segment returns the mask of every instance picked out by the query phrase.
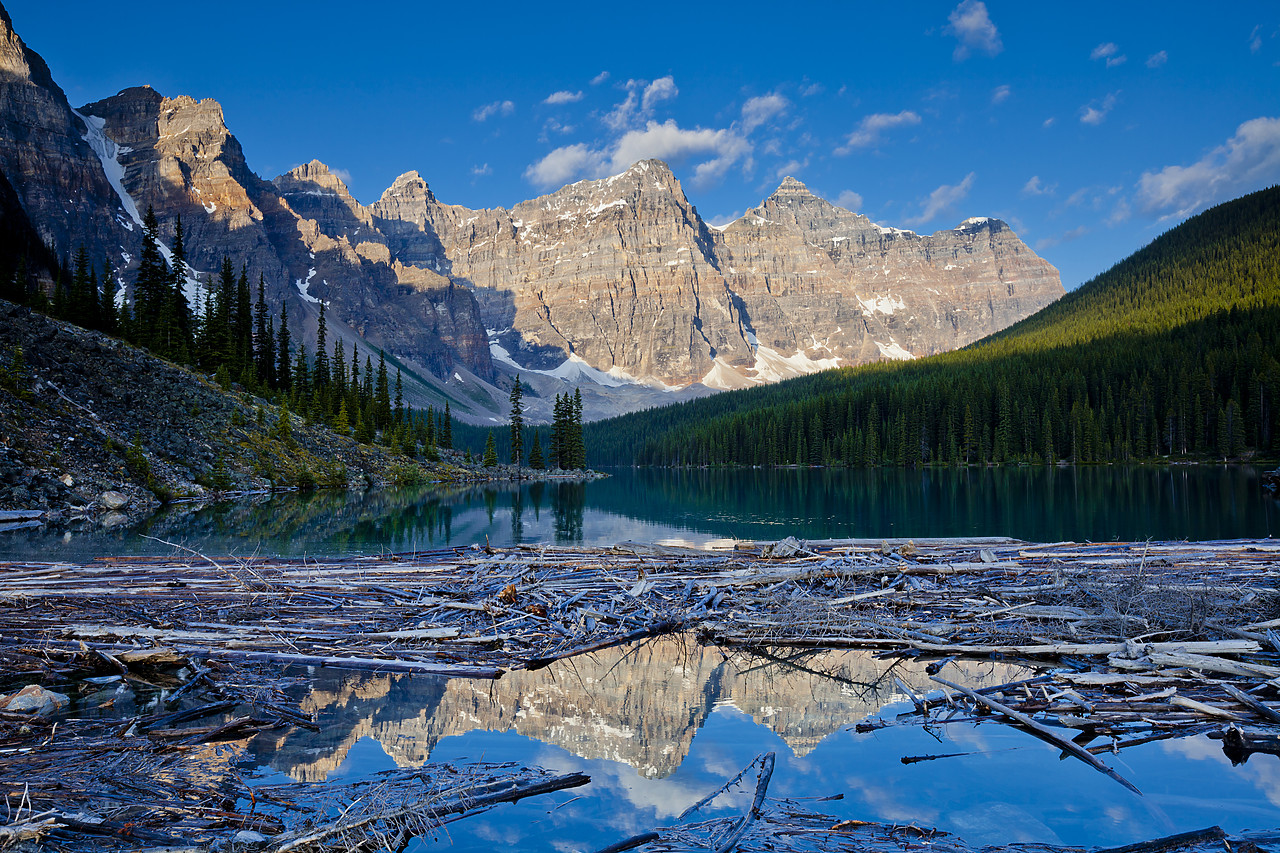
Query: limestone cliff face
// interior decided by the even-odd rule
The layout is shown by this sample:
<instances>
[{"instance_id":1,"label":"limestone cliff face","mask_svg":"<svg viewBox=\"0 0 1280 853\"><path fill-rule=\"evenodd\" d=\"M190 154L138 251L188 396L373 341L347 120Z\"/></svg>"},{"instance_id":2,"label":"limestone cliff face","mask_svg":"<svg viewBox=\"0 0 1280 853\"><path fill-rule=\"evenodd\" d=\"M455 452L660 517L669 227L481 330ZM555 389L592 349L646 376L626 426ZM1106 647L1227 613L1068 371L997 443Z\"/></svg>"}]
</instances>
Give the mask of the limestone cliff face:
<instances>
[{"instance_id":1,"label":"limestone cliff face","mask_svg":"<svg viewBox=\"0 0 1280 853\"><path fill-rule=\"evenodd\" d=\"M27 47L15 31L8 13L0 5L0 169L40 237L63 257L69 257L82 243L96 259L109 257L116 266L121 264L120 251L137 253L138 237L129 218L103 170L101 161L85 137L91 130L81 118L75 115L43 59Z\"/></svg>"},{"instance_id":2,"label":"limestone cliff face","mask_svg":"<svg viewBox=\"0 0 1280 853\"><path fill-rule=\"evenodd\" d=\"M153 205L161 224L161 238L171 240L179 216L182 220L189 262L197 271L216 272L224 256L247 269L251 282L263 275L272 304L290 301L290 313L309 336L320 300L328 303L330 323L345 325L372 345L417 362L438 375L448 375L458 362L485 379L493 374L488 346L475 297L440 274L394 260L371 216L322 162L312 161L268 183L248 168L241 146L227 128L221 106L213 99L166 98L148 87L136 87L84 107L81 113L98 119L123 171L123 185L140 210Z\"/></svg>"},{"instance_id":3,"label":"limestone cliff face","mask_svg":"<svg viewBox=\"0 0 1280 853\"><path fill-rule=\"evenodd\" d=\"M253 281L261 274L270 282L284 281L286 261L272 237L273 231L287 233L291 213L272 198L268 187L248 168L240 145L226 127L221 106L214 99L166 98L148 86L128 88L116 95L80 108L81 115L102 121L102 134L115 148L115 161L123 169L122 184L140 212L153 207L160 223L160 238L171 244L177 220L181 217L189 263L196 271L217 271L224 256L233 258L237 267L246 266Z\"/></svg>"},{"instance_id":4,"label":"limestone cliff face","mask_svg":"<svg viewBox=\"0 0 1280 853\"><path fill-rule=\"evenodd\" d=\"M154 206L163 242L171 244L180 217L190 264L205 280L228 257L254 281L263 276L273 312L287 302L297 340L310 340L322 300L337 334L386 350L446 382L500 381L493 362L531 382L530 416L545 418L548 398L582 384L588 418L837 366L927 355L961 346L1023 318L1063 293L1057 273L999 220L975 218L929 236L880 226L818 198L790 177L758 207L722 229L708 228L665 163L648 159L607 180L582 181L508 209L473 210L440 202L417 171L402 174L373 205L361 205L332 171L315 160L267 182L252 171L216 100L165 96L143 85L73 111L41 58L24 45L0 6L0 169L36 232L65 257L83 243L96 261L106 256L130 282L139 252L142 213ZM473 421L504 415L506 391L491 385L453 389Z\"/></svg>"},{"instance_id":5,"label":"limestone cliff face","mask_svg":"<svg viewBox=\"0 0 1280 853\"><path fill-rule=\"evenodd\" d=\"M495 348L512 366L548 371L574 358L597 370L669 386L700 383L719 388L740 387L834 366L927 355L965 345L1034 312L1063 294L1056 269L1038 257L1000 220L977 218L928 236L876 225L865 217L827 203L791 177L757 208L723 229L708 229L666 164L644 160L620 175L597 181L582 181L510 209L476 210L441 204L416 172L403 175L373 208L393 256L430 264L475 289Z\"/></svg>"},{"instance_id":6,"label":"limestone cliff face","mask_svg":"<svg viewBox=\"0 0 1280 853\"><path fill-rule=\"evenodd\" d=\"M415 223L418 233L402 232L406 248L440 242L451 274L477 291L489 330L501 333L494 340L523 365L547 370L573 356L598 369L679 386L697 380L711 368L715 352L747 357L743 336L735 331L734 303L717 268L711 235L668 167L659 161L642 161L615 178L577 183L508 209L476 210L439 204L423 184L411 195L412 182L401 178L379 205L381 217Z\"/></svg>"},{"instance_id":7,"label":"limestone cliff face","mask_svg":"<svg viewBox=\"0 0 1280 853\"><path fill-rule=\"evenodd\" d=\"M760 343L784 353L797 348L813 356L825 354L839 358L842 364L857 364L880 357L924 356L963 346L1014 323L1062 296L1063 290L1056 269L1033 253L1001 220L979 217L966 220L958 227L927 235L881 226L813 195L802 183L788 177L771 197L720 232L716 242L731 289L740 294Z\"/></svg>"},{"instance_id":8,"label":"limestone cliff face","mask_svg":"<svg viewBox=\"0 0 1280 853\"><path fill-rule=\"evenodd\" d=\"M700 646L680 637L664 637L630 649L609 650L542 671L511 671L496 681L320 673L302 706L319 716L321 732L294 731L254 742L261 760L303 781L321 781L342 763L351 747L363 737L375 738L401 767L425 764L441 739L477 730L511 732L565 749L578 757L626 763L645 777L665 777L680 768L699 729L718 706L730 705L778 735L801 757L825 738L880 710L887 703L905 700L870 651L826 652L805 658L803 668L727 657L718 649ZM962 679L976 686L1013 680L1018 669L1003 663L958 662ZM907 663L893 671L919 694L933 689L922 664Z\"/></svg>"}]
</instances>

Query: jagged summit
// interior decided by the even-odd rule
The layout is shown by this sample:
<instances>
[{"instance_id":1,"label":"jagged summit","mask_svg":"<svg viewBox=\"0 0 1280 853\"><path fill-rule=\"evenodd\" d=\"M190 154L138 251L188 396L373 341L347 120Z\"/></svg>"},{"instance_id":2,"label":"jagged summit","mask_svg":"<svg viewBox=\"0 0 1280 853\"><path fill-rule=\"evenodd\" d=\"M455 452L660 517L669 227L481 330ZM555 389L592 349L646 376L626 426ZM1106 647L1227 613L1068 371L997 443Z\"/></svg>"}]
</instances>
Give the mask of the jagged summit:
<instances>
[{"instance_id":1,"label":"jagged summit","mask_svg":"<svg viewBox=\"0 0 1280 853\"><path fill-rule=\"evenodd\" d=\"M301 192L313 194L327 192L354 201L345 182L324 163L315 158L307 163L298 166L274 179L275 185L287 196Z\"/></svg>"},{"instance_id":2,"label":"jagged summit","mask_svg":"<svg viewBox=\"0 0 1280 853\"><path fill-rule=\"evenodd\" d=\"M395 178L389 187L383 192L375 206L394 204L396 199L407 200L435 201L434 195L425 179L414 169L401 174Z\"/></svg>"},{"instance_id":3,"label":"jagged summit","mask_svg":"<svg viewBox=\"0 0 1280 853\"><path fill-rule=\"evenodd\" d=\"M771 197L776 198L784 198L801 196L806 197L813 197L812 193L804 183L795 178L790 176L786 176Z\"/></svg>"}]
</instances>

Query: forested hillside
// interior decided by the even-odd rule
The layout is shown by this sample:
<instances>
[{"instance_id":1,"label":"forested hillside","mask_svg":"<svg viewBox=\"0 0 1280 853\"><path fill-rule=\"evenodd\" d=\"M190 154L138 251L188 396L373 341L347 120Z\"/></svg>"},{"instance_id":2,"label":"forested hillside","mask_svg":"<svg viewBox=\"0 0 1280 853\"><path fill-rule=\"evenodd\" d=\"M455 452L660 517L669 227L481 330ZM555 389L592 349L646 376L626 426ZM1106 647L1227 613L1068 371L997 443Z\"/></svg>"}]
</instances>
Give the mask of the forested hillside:
<instances>
[{"instance_id":1,"label":"forested hillside","mask_svg":"<svg viewBox=\"0 0 1280 853\"><path fill-rule=\"evenodd\" d=\"M1215 207L1174 228L1105 273L1019 324L962 350L918 361L834 370L765 387L729 393L588 425L591 464L714 465L824 464L853 466L1075 461L1080 463L1175 458L1236 458L1280 452L1280 188L1273 187Z\"/></svg>"}]
</instances>

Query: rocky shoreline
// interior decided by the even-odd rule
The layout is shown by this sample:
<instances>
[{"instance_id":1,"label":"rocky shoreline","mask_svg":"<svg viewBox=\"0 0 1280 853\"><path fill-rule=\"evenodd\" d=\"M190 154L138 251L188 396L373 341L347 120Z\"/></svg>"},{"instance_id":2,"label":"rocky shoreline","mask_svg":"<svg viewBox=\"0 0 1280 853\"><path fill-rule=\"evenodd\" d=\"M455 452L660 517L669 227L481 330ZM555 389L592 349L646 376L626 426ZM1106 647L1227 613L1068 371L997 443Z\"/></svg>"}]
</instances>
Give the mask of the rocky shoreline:
<instances>
[{"instance_id":1,"label":"rocky shoreline","mask_svg":"<svg viewBox=\"0 0 1280 853\"><path fill-rule=\"evenodd\" d=\"M136 522L170 502L214 502L251 494L319 488L368 488L386 485L544 478L548 473L503 466L485 469L456 451L441 451L438 463L411 459L378 446L363 445L242 391L225 391L206 377L163 360L125 342L0 301L0 513L0 530L41 525L57 528L91 524L111 527Z\"/></svg>"}]
</instances>

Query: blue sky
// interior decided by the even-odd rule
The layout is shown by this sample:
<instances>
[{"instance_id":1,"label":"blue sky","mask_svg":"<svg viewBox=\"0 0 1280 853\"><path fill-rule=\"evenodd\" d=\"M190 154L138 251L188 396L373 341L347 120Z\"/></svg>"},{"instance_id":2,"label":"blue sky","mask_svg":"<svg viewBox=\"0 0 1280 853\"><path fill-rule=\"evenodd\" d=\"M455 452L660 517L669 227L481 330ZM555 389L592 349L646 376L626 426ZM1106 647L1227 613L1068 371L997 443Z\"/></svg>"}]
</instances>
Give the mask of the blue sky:
<instances>
[{"instance_id":1,"label":"blue sky","mask_svg":"<svg viewBox=\"0 0 1280 853\"><path fill-rule=\"evenodd\" d=\"M341 172L360 201L370 203L403 171L419 170L442 201L474 207L508 206L579 178L605 176L650 155L670 161L701 215L718 224L756 204L790 173L824 196L884 224L930 232L979 214L1004 218L1075 287L1204 206L1280 182L1280 5L1272 2L1185 3L1181 2L1036 3L1014 2L644 4L366 3L263 3L176 4L137 0L126 5L16 0L5 4L21 37L44 56L75 107L145 82L165 94L217 98L253 169L268 179L314 156Z\"/></svg>"}]
</instances>

